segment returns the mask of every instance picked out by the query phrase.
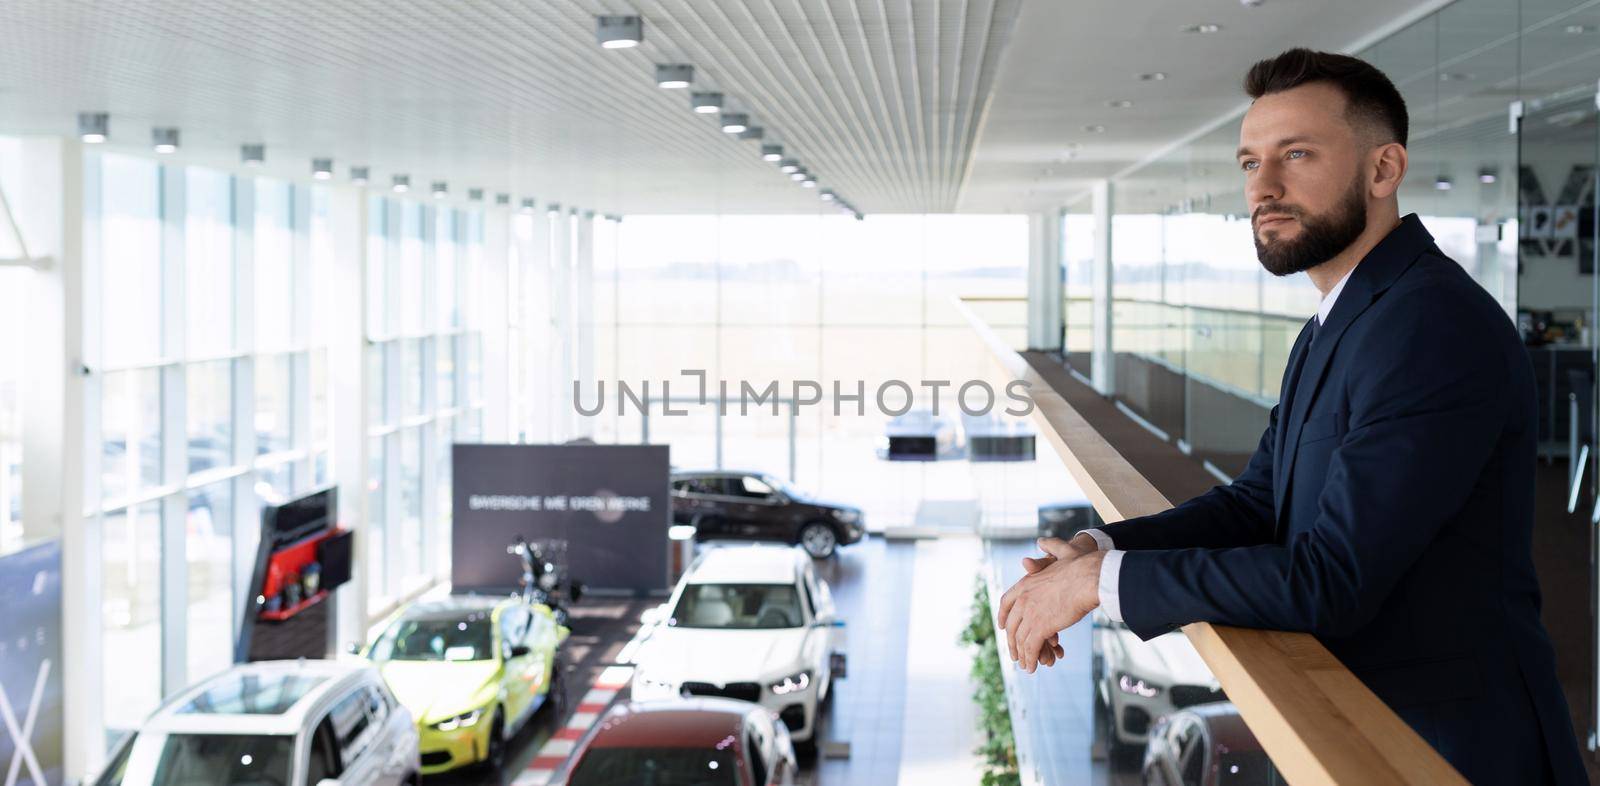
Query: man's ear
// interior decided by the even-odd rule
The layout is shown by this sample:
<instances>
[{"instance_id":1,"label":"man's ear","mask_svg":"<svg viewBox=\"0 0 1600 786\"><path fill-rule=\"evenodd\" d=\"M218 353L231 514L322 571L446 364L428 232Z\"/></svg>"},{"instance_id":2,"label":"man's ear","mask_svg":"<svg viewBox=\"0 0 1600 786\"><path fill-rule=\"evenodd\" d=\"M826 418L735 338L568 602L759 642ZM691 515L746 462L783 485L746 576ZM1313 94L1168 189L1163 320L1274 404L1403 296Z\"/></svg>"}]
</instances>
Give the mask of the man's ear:
<instances>
[{"instance_id":1,"label":"man's ear","mask_svg":"<svg viewBox=\"0 0 1600 786\"><path fill-rule=\"evenodd\" d=\"M1378 199L1386 199L1394 195L1398 190L1408 169L1408 154L1406 148L1398 143L1393 142L1376 147L1369 155L1373 166L1373 175L1369 187L1371 195Z\"/></svg>"}]
</instances>

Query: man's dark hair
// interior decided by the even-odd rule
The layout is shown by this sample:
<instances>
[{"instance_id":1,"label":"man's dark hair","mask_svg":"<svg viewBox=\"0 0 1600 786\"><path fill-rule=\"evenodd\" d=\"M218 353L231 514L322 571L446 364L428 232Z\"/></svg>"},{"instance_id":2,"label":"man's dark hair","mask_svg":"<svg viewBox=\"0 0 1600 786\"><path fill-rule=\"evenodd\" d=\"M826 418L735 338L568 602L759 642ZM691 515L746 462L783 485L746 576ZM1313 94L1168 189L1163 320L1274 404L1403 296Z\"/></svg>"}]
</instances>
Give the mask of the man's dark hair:
<instances>
[{"instance_id":1,"label":"man's dark hair","mask_svg":"<svg viewBox=\"0 0 1600 786\"><path fill-rule=\"evenodd\" d=\"M1389 78L1369 63L1348 55L1295 48L1256 63L1249 70L1244 81L1245 92L1253 99L1316 82L1326 82L1338 88L1347 98L1346 118L1357 130L1373 132L1378 144L1397 142L1403 146L1407 143L1408 115L1404 100Z\"/></svg>"}]
</instances>

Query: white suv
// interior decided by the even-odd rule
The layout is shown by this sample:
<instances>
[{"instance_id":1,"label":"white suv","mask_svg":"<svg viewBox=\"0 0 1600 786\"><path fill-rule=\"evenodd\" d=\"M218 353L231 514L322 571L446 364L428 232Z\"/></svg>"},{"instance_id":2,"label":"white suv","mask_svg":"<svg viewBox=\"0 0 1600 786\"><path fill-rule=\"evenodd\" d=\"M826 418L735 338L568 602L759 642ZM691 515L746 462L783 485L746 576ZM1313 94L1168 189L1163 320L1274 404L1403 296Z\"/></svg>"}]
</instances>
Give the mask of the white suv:
<instances>
[{"instance_id":1,"label":"white suv","mask_svg":"<svg viewBox=\"0 0 1600 786\"><path fill-rule=\"evenodd\" d=\"M843 676L843 654L835 654L835 635L842 622L838 621L827 582L816 576L811 560L798 550L785 547L756 545L709 549L695 560L665 605L646 613L645 621L658 625L638 652L631 694L637 700L690 696L721 696L760 704L781 718L795 742L813 742L819 705L827 698L836 669Z\"/></svg>"},{"instance_id":2,"label":"white suv","mask_svg":"<svg viewBox=\"0 0 1600 786\"><path fill-rule=\"evenodd\" d=\"M266 662L238 665L183 692L157 710L139 731L122 740L94 786L170 786L178 784L243 784L269 786L416 786L419 779L418 735L409 712L393 698L376 671L369 666L321 660Z\"/></svg>"},{"instance_id":3,"label":"white suv","mask_svg":"<svg viewBox=\"0 0 1600 786\"><path fill-rule=\"evenodd\" d=\"M1104 725L1103 731L1109 754L1115 759L1126 760L1143 750L1152 724L1164 716L1187 707L1226 700L1217 680L1184 634L1177 630L1144 642L1124 624L1111 621L1101 610L1093 614L1092 677L1096 691L1096 714Z\"/></svg>"}]
</instances>

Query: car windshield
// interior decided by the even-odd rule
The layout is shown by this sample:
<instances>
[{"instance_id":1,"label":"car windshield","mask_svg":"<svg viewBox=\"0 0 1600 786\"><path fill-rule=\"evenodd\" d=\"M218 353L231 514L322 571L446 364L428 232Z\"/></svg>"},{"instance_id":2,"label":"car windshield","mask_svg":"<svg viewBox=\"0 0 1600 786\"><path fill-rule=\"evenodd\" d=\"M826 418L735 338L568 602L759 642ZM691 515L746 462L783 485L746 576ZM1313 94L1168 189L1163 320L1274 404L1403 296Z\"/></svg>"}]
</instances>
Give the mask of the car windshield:
<instances>
[{"instance_id":1,"label":"car windshield","mask_svg":"<svg viewBox=\"0 0 1600 786\"><path fill-rule=\"evenodd\" d=\"M798 596L794 586L787 584L688 584L667 623L675 627L742 629L771 629L800 627L803 622Z\"/></svg>"},{"instance_id":2,"label":"car windshield","mask_svg":"<svg viewBox=\"0 0 1600 786\"><path fill-rule=\"evenodd\" d=\"M202 784L230 784L236 786L286 786L290 783L291 761L294 739L291 735L171 734L166 737L156 764L154 775L148 782L153 786L198 786Z\"/></svg>"},{"instance_id":3,"label":"car windshield","mask_svg":"<svg viewBox=\"0 0 1600 786\"><path fill-rule=\"evenodd\" d=\"M492 632L489 614L483 613L462 619L402 619L395 622L382 634L372 647L371 658L376 661L467 661L492 659Z\"/></svg>"},{"instance_id":4,"label":"car windshield","mask_svg":"<svg viewBox=\"0 0 1600 786\"><path fill-rule=\"evenodd\" d=\"M584 756L569 780L570 786L734 786L738 785L737 762L733 749L705 750L690 748L591 748Z\"/></svg>"}]
</instances>

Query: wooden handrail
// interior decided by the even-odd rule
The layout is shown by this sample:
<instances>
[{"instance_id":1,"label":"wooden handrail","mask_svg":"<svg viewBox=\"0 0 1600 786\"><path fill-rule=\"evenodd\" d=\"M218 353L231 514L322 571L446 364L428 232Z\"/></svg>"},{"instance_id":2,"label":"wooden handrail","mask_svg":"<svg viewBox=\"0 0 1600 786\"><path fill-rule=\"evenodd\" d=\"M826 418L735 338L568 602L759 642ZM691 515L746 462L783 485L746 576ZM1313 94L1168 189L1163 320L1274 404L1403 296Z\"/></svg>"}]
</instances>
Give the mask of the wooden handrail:
<instances>
[{"instance_id":1,"label":"wooden handrail","mask_svg":"<svg viewBox=\"0 0 1600 786\"><path fill-rule=\"evenodd\" d=\"M1195 623L1182 628L1279 771L1294 786L1329 784L1467 784L1466 780L1312 635ZM1035 407L1030 417L1103 518L1108 522L1160 512L1173 505L1049 384L958 297L955 303L987 346L1002 384L1016 379L1026 382Z\"/></svg>"}]
</instances>

